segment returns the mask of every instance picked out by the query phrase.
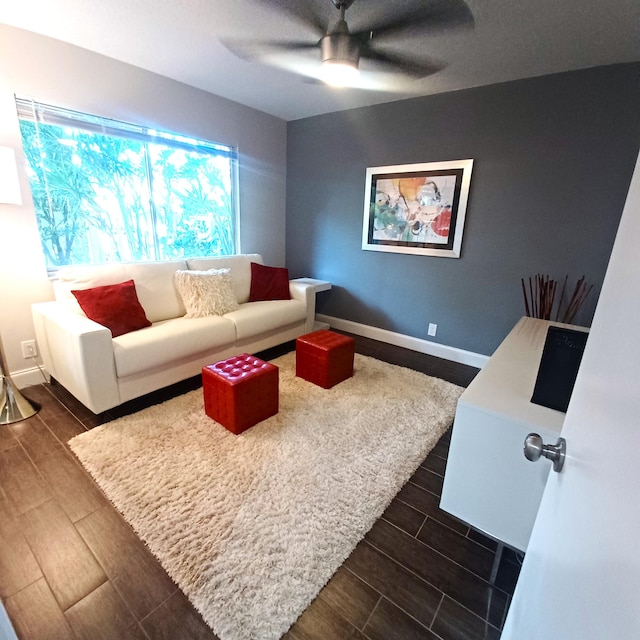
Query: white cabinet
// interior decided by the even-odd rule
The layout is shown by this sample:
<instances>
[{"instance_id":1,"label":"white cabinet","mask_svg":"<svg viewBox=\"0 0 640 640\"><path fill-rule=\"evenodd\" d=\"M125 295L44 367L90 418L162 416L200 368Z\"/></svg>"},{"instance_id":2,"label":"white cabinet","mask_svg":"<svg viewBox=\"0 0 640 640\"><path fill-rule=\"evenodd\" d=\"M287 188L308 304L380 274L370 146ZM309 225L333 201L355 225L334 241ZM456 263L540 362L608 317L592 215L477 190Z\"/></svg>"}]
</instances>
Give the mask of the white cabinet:
<instances>
[{"instance_id":1,"label":"white cabinet","mask_svg":"<svg viewBox=\"0 0 640 640\"><path fill-rule=\"evenodd\" d=\"M452 434L440 506L444 510L490 536L518 550L525 552L551 464L543 459L533 464L524 458L523 445L526 435L531 432L539 433L546 444L556 444L566 414L531 402L548 327L552 325L584 330L580 327L523 317L513 329L459 399Z\"/></svg>"}]
</instances>

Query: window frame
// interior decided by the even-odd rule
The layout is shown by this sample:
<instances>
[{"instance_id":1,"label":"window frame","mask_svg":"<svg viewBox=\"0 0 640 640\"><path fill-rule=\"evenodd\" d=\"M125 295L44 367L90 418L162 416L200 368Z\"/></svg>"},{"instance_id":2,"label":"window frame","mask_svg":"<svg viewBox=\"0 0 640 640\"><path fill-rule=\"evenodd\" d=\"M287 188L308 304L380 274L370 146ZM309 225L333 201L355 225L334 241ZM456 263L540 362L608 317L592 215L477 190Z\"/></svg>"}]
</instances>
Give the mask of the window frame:
<instances>
[{"instance_id":1,"label":"window frame","mask_svg":"<svg viewBox=\"0 0 640 640\"><path fill-rule=\"evenodd\" d=\"M229 159L231 169L229 178L231 215L233 228L233 253L229 255L240 253L239 163L237 147L145 125L141 125L44 103L34 99L14 95L17 112L19 120L28 120L40 124L72 128L90 133L140 141L147 144L156 144L186 151L212 155ZM167 257L154 260L125 260L121 261L74 263L52 267L47 263L47 271L50 277L54 277L58 270L67 266L97 265L111 263L139 263L151 261L164 262L181 258ZM183 259L206 256L183 255ZM157 245L157 230L153 230L154 240ZM151 209L155 208L155 201L151 198Z\"/></svg>"}]
</instances>

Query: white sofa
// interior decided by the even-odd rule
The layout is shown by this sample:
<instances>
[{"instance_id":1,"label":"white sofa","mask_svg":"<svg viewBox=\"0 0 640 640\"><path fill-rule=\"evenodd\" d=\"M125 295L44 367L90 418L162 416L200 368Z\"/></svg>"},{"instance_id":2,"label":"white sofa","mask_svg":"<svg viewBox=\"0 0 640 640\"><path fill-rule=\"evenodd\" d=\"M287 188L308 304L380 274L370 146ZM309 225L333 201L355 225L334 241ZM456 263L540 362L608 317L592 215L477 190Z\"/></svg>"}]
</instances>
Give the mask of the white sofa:
<instances>
[{"instance_id":1,"label":"white sofa","mask_svg":"<svg viewBox=\"0 0 640 640\"><path fill-rule=\"evenodd\" d=\"M100 413L142 395L199 374L203 366L243 352L254 353L284 343L313 330L315 314L315 291L312 285L291 281L289 285L291 299L248 302L251 279L251 262L264 263L259 253L233 256L147 263L126 263L64 268L60 270L54 283L55 301L36 303L31 306L37 342L47 372L94 413ZM138 298L152 326L113 338L110 330L86 317L70 291L124 282L133 278ZM240 309L221 316L186 318L183 303L173 282L176 270L205 270L229 268Z\"/></svg>"}]
</instances>

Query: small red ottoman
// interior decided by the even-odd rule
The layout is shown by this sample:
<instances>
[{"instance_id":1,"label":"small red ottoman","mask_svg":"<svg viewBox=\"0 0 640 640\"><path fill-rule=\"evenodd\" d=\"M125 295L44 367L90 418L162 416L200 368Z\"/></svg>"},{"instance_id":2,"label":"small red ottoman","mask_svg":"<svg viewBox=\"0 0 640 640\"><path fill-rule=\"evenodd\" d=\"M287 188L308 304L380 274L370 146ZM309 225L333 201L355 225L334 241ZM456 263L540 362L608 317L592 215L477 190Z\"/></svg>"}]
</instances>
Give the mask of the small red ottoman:
<instances>
[{"instance_id":1,"label":"small red ottoman","mask_svg":"<svg viewBox=\"0 0 640 640\"><path fill-rule=\"evenodd\" d=\"M328 330L321 330L296 338L296 375L323 388L328 389L352 376L355 347L355 342L353 338L332 332Z\"/></svg>"},{"instance_id":2,"label":"small red ottoman","mask_svg":"<svg viewBox=\"0 0 640 640\"><path fill-rule=\"evenodd\" d=\"M278 413L279 403L279 371L277 366L263 361L251 355L245 353L202 368L202 377L205 412L209 417L218 422L234 434L239 434L257 423Z\"/></svg>"}]
</instances>

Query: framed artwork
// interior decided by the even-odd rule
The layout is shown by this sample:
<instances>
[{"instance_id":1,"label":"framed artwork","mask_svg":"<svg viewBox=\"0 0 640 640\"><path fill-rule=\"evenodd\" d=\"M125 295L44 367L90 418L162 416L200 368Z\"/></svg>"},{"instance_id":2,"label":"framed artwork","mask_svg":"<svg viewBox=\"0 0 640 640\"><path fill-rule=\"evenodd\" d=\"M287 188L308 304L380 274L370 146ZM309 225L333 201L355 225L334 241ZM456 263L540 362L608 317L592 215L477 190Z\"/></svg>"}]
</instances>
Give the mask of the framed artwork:
<instances>
[{"instance_id":1,"label":"framed artwork","mask_svg":"<svg viewBox=\"0 0 640 640\"><path fill-rule=\"evenodd\" d=\"M473 159L367 168L366 175L362 249L368 250L456 258L460 256L461 245L470 184Z\"/></svg>"}]
</instances>

